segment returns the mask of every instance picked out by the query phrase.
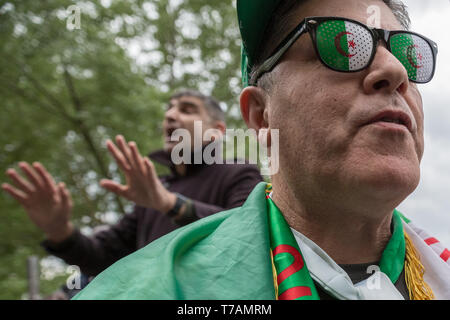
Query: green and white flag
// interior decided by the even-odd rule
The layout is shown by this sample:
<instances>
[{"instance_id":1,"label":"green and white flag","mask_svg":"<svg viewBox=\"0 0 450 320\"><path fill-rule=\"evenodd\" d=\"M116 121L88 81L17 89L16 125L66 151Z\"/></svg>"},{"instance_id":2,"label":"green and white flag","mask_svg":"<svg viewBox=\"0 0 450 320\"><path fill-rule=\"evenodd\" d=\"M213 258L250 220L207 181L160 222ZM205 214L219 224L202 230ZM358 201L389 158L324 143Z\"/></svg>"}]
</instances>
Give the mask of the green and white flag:
<instances>
[{"instance_id":1,"label":"green and white flag","mask_svg":"<svg viewBox=\"0 0 450 320\"><path fill-rule=\"evenodd\" d=\"M390 46L393 54L403 65L407 70L409 79L421 82L427 82L433 73L433 54L432 50L427 42L418 36L410 34L399 33L392 36L390 40Z\"/></svg>"},{"instance_id":2,"label":"green and white flag","mask_svg":"<svg viewBox=\"0 0 450 320\"><path fill-rule=\"evenodd\" d=\"M372 36L368 30L357 24L348 21L336 20L332 20L322 23L317 30L317 46L320 56L325 63L335 69L343 71L349 71L360 70L366 66L370 59L373 47Z\"/></svg>"}]
</instances>

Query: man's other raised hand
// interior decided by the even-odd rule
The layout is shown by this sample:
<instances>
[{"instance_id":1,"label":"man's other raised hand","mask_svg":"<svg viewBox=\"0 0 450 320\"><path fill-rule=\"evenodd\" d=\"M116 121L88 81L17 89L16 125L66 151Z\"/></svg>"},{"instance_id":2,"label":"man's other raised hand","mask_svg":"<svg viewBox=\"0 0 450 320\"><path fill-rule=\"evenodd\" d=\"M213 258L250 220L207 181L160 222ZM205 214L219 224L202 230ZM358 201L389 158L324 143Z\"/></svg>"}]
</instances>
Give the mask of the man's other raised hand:
<instances>
[{"instance_id":1,"label":"man's other raised hand","mask_svg":"<svg viewBox=\"0 0 450 320\"><path fill-rule=\"evenodd\" d=\"M36 162L31 165L26 162L20 162L19 167L26 178L22 177L15 169L8 169L6 173L12 181L14 185L3 183L2 188L22 205L33 223L45 233L49 240L56 242L62 241L70 236L73 231L73 226L70 220L72 205L71 196L64 183L57 184L42 164Z\"/></svg>"},{"instance_id":2,"label":"man's other raised hand","mask_svg":"<svg viewBox=\"0 0 450 320\"><path fill-rule=\"evenodd\" d=\"M155 170L154 165L148 157L142 157L135 142L127 142L123 136L117 135L115 144L110 140L107 141L107 148L114 158L119 167L124 173L126 181L125 185L109 180L104 179L99 182L102 187L139 205L148 208L152 208L163 213L168 212L174 205L176 201L176 196L165 188L159 179Z\"/></svg>"}]
</instances>

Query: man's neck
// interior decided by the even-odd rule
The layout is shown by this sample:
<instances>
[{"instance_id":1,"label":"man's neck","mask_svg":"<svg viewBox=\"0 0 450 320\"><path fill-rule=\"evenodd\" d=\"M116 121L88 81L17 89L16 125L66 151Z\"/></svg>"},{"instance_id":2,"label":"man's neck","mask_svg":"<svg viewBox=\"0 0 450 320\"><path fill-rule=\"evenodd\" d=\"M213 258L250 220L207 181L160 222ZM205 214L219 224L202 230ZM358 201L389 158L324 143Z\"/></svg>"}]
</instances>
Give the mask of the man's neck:
<instances>
[{"instance_id":1,"label":"man's neck","mask_svg":"<svg viewBox=\"0 0 450 320\"><path fill-rule=\"evenodd\" d=\"M289 188L273 180L273 199L285 218L289 226L300 232L313 241L320 247L338 264L358 264L379 261L383 252L391 236L391 222L393 209L379 207L371 209L369 204L363 207L353 206L343 206L344 199L337 204L329 203L328 198L324 196L314 201L307 201L298 198Z\"/></svg>"}]
</instances>

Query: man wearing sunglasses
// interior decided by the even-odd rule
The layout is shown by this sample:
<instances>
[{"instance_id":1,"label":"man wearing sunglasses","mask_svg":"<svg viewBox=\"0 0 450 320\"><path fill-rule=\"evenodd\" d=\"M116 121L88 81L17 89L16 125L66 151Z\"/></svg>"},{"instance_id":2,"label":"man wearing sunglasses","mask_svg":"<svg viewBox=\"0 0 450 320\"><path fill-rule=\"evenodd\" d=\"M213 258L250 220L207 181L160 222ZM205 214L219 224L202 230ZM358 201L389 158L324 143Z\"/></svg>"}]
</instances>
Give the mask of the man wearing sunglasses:
<instances>
[{"instance_id":1,"label":"man wearing sunglasses","mask_svg":"<svg viewBox=\"0 0 450 320\"><path fill-rule=\"evenodd\" d=\"M395 209L418 186L420 174L419 165L424 151L422 99L417 86L432 80L436 63L437 45L424 36L408 31L409 21L406 9L399 1L377 0L237 0L239 25L243 41L242 66L244 88L240 97L242 115L248 126L257 130L268 129L268 145L273 131L279 129L279 171L271 176L272 184L259 183L242 207L205 219L172 233L124 260L96 279L78 298L223 299L278 299L282 300L355 299L450 299L450 252ZM366 25L370 5L380 8L381 25L374 28ZM133 266L147 263L153 266L151 274ZM124 290L120 283L137 283ZM145 290L133 290L145 282Z\"/></svg>"}]
</instances>

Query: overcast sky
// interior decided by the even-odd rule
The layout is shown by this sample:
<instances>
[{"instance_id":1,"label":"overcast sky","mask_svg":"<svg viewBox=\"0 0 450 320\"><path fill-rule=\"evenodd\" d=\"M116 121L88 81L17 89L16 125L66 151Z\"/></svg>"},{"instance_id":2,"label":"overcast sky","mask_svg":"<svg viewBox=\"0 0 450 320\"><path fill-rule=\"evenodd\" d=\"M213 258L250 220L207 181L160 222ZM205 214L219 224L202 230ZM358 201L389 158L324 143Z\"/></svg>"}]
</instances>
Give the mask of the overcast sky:
<instances>
[{"instance_id":1,"label":"overcast sky","mask_svg":"<svg viewBox=\"0 0 450 320\"><path fill-rule=\"evenodd\" d=\"M399 206L399 210L419 226L438 239L449 249L450 243L450 103L450 88L449 84L450 74L450 37L448 33L450 29L450 0L403 0L408 5L412 24L412 31L420 33L435 41L439 47L438 60L435 78L428 84L418 86L421 91L424 103L425 123L425 152L421 167L422 175L420 184L416 191Z\"/></svg>"}]
</instances>

